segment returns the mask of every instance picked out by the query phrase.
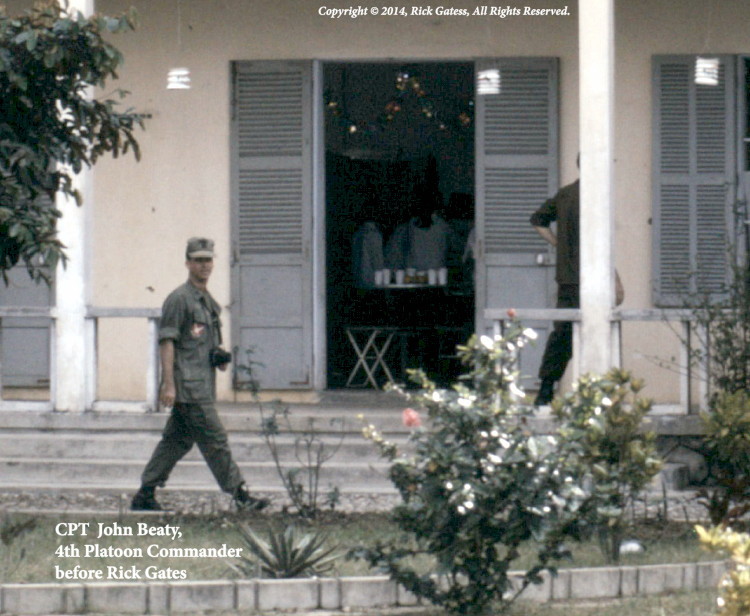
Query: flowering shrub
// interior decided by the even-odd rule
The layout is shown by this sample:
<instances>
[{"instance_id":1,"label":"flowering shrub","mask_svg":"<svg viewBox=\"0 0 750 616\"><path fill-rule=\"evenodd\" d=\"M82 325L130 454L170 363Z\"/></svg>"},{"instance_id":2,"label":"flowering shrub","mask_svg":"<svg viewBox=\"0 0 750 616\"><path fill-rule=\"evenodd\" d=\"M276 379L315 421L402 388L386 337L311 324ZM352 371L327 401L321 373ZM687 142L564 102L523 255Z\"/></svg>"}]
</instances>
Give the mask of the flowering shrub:
<instances>
[{"instance_id":1,"label":"flowering shrub","mask_svg":"<svg viewBox=\"0 0 750 616\"><path fill-rule=\"evenodd\" d=\"M421 427L421 418L418 412L410 408L405 408L402 414L402 418L403 424L407 427L412 428Z\"/></svg>"},{"instance_id":2,"label":"flowering shrub","mask_svg":"<svg viewBox=\"0 0 750 616\"><path fill-rule=\"evenodd\" d=\"M583 469L591 471L593 481L590 505L587 509L590 524L598 529L601 548L608 562L618 562L625 523L626 507L633 497L645 488L661 468L661 461L657 455L654 433L642 431L643 419L651 407L651 401L638 395L643 385L626 371L612 368L605 376L586 375L576 383L573 391L553 402L553 413L560 422L559 436L567 443L576 443L579 453L578 460Z\"/></svg>"},{"instance_id":3,"label":"flowering shrub","mask_svg":"<svg viewBox=\"0 0 750 616\"><path fill-rule=\"evenodd\" d=\"M717 601L720 616L743 616L750 613L750 534L737 532L725 527L713 527L708 530L698 524L695 528L701 542L708 549L729 555L734 565L723 577L720 586L720 595Z\"/></svg>"},{"instance_id":4,"label":"flowering shrub","mask_svg":"<svg viewBox=\"0 0 750 616\"><path fill-rule=\"evenodd\" d=\"M577 447L550 435L532 435L526 423L534 408L523 403L524 394L517 382L517 351L536 335L514 322L505 339L473 338L457 351L467 373L450 389L439 389L419 370L411 376L422 388L415 393L401 392L428 413L430 430L420 427L419 415L412 409L404 410L403 421L412 428L413 454L401 454L395 444L386 440L374 425L366 426L364 433L391 463L390 476L404 501L392 511L397 525L410 537L356 552L374 565L381 567L408 590L456 613L471 615L484 613L495 604L505 608L528 584L541 581L541 571L553 568L555 561L565 555L563 539L581 536L586 517L578 510L589 501L583 477L570 475L569 468L586 474L579 461ZM537 542L536 561L525 572L521 584L514 589L508 573L519 556L519 546L533 540ZM434 560L436 575L416 573L406 557L429 554Z\"/></svg>"},{"instance_id":5,"label":"flowering shrub","mask_svg":"<svg viewBox=\"0 0 750 616\"><path fill-rule=\"evenodd\" d=\"M712 524L716 525L730 523L734 520L743 517L750 509L750 395L745 391L738 391L733 393L719 392L712 398L708 412L700 413L705 433L705 455L711 466L711 471L715 484L700 490L701 502L706 508Z\"/></svg>"}]
</instances>

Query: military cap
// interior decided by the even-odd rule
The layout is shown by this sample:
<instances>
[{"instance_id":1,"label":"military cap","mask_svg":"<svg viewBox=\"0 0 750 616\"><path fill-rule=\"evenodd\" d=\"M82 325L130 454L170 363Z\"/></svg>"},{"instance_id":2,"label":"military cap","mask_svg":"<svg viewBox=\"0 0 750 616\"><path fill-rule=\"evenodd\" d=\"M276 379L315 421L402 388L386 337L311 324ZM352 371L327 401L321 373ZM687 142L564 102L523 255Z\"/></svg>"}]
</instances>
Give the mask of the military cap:
<instances>
[{"instance_id":1,"label":"military cap","mask_svg":"<svg viewBox=\"0 0 750 616\"><path fill-rule=\"evenodd\" d=\"M191 237L187 243L186 254L188 259L195 258L214 258L214 243L211 239L196 237Z\"/></svg>"}]
</instances>

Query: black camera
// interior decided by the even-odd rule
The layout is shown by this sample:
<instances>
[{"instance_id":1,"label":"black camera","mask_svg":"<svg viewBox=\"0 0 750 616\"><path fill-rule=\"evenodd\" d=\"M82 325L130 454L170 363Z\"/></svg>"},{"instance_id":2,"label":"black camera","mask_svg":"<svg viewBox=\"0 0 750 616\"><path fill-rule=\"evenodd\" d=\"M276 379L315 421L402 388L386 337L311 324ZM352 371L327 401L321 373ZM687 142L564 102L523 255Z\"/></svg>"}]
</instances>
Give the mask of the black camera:
<instances>
[{"instance_id":1,"label":"black camera","mask_svg":"<svg viewBox=\"0 0 750 616\"><path fill-rule=\"evenodd\" d=\"M232 353L218 347L214 347L216 348L211 349L209 357L211 367L220 367L231 362L232 360Z\"/></svg>"}]
</instances>

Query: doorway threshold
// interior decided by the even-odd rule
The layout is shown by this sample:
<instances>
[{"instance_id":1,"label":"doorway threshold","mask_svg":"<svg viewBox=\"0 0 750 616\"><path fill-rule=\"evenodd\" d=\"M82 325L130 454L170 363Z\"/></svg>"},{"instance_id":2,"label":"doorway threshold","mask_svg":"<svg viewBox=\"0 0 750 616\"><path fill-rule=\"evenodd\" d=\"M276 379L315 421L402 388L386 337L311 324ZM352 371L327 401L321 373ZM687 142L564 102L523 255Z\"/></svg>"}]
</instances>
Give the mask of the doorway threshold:
<instances>
[{"instance_id":1,"label":"doorway threshold","mask_svg":"<svg viewBox=\"0 0 750 616\"><path fill-rule=\"evenodd\" d=\"M358 390L348 389L330 389L319 392L320 399L319 404L332 407L343 406L354 408L374 408L399 409L408 405L406 398L396 392L370 389L362 389Z\"/></svg>"}]
</instances>

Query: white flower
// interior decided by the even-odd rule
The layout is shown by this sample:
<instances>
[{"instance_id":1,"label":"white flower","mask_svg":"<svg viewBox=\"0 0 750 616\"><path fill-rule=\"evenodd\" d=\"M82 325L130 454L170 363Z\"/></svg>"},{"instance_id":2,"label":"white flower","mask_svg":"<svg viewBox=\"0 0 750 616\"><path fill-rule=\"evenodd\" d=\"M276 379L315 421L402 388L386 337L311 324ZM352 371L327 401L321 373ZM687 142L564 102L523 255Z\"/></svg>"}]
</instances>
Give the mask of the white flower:
<instances>
[{"instance_id":1,"label":"white flower","mask_svg":"<svg viewBox=\"0 0 750 616\"><path fill-rule=\"evenodd\" d=\"M533 329L531 328L527 328L523 330L523 335L529 339L531 340L535 340L539 337L538 336L537 332Z\"/></svg>"},{"instance_id":2,"label":"white flower","mask_svg":"<svg viewBox=\"0 0 750 616\"><path fill-rule=\"evenodd\" d=\"M482 335L480 338L480 342L483 346L489 350L495 349L494 348L494 341L490 337L486 335Z\"/></svg>"},{"instance_id":3,"label":"white flower","mask_svg":"<svg viewBox=\"0 0 750 616\"><path fill-rule=\"evenodd\" d=\"M602 405L607 407L612 405L612 401L608 397L604 397L602 400Z\"/></svg>"},{"instance_id":4,"label":"white flower","mask_svg":"<svg viewBox=\"0 0 750 616\"><path fill-rule=\"evenodd\" d=\"M499 440L499 444L505 449L509 448L510 446L510 442L503 438L500 438Z\"/></svg>"},{"instance_id":5,"label":"white flower","mask_svg":"<svg viewBox=\"0 0 750 616\"><path fill-rule=\"evenodd\" d=\"M474 506L475 506L473 501L467 500L463 505L465 509L470 510L474 508Z\"/></svg>"},{"instance_id":6,"label":"white flower","mask_svg":"<svg viewBox=\"0 0 750 616\"><path fill-rule=\"evenodd\" d=\"M458 399L458 404L463 407L466 408L470 407L472 404L472 400L463 397Z\"/></svg>"},{"instance_id":7,"label":"white flower","mask_svg":"<svg viewBox=\"0 0 750 616\"><path fill-rule=\"evenodd\" d=\"M487 438L489 437L488 433L485 431L481 431L480 434L481 437L486 439Z\"/></svg>"},{"instance_id":8,"label":"white flower","mask_svg":"<svg viewBox=\"0 0 750 616\"><path fill-rule=\"evenodd\" d=\"M458 513L462 515L466 514L466 510L464 506L458 506L457 509Z\"/></svg>"},{"instance_id":9,"label":"white flower","mask_svg":"<svg viewBox=\"0 0 750 616\"><path fill-rule=\"evenodd\" d=\"M499 432L498 431L493 429L490 433L490 435L492 438L496 438L499 436Z\"/></svg>"},{"instance_id":10,"label":"white flower","mask_svg":"<svg viewBox=\"0 0 750 616\"><path fill-rule=\"evenodd\" d=\"M447 481L445 484L445 488L448 490L453 490L454 486L451 481Z\"/></svg>"},{"instance_id":11,"label":"white flower","mask_svg":"<svg viewBox=\"0 0 750 616\"><path fill-rule=\"evenodd\" d=\"M596 407L594 410L595 415L600 415L602 411L601 407Z\"/></svg>"},{"instance_id":12,"label":"white flower","mask_svg":"<svg viewBox=\"0 0 750 616\"><path fill-rule=\"evenodd\" d=\"M515 382L511 382L509 386L509 389L512 395L516 397L521 398L525 397L525 393Z\"/></svg>"},{"instance_id":13,"label":"white flower","mask_svg":"<svg viewBox=\"0 0 750 616\"><path fill-rule=\"evenodd\" d=\"M488 454L488 459L491 463L495 464L499 464L502 462L502 458L494 454Z\"/></svg>"},{"instance_id":14,"label":"white flower","mask_svg":"<svg viewBox=\"0 0 750 616\"><path fill-rule=\"evenodd\" d=\"M467 493L471 491L471 485L467 483L463 485L463 492Z\"/></svg>"},{"instance_id":15,"label":"white flower","mask_svg":"<svg viewBox=\"0 0 750 616\"><path fill-rule=\"evenodd\" d=\"M441 402L443 398L442 392L438 391L434 391L432 395L432 400L435 402Z\"/></svg>"}]
</instances>

